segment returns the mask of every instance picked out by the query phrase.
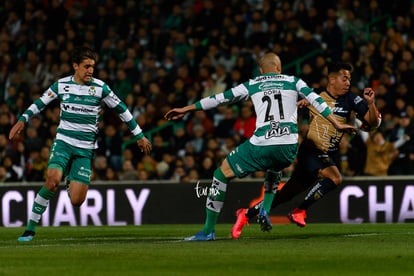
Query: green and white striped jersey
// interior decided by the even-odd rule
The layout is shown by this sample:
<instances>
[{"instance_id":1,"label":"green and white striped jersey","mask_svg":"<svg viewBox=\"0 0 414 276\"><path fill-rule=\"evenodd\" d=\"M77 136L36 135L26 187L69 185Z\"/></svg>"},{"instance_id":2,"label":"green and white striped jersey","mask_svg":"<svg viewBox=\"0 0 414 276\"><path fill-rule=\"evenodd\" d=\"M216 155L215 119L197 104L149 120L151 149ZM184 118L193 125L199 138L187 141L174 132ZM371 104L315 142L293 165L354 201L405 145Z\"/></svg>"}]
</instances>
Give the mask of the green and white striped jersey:
<instances>
[{"instance_id":1,"label":"green and white striped jersey","mask_svg":"<svg viewBox=\"0 0 414 276\"><path fill-rule=\"evenodd\" d=\"M57 98L60 102L60 121L57 130L56 140L61 140L73 146L86 149L93 149L97 148L96 138L98 131L98 123L103 102L110 108L116 112L121 120L126 123L132 134L138 138L142 138L144 136L141 129L126 106L115 94L106 83L98 79L93 78L91 82L87 84L81 84L75 83L72 75L64 78L59 79L48 88L39 99L36 99L22 115L19 119L19 121L29 122L30 118L39 113L49 104Z\"/></svg>"},{"instance_id":2,"label":"green and white striped jersey","mask_svg":"<svg viewBox=\"0 0 414 276\"><path fill-rule=\"evenodd\" d=\"M256 112L256 128L254 134L250 139L251 144L260 146L284 144L298 144L297 107L298 96L304 97L326 118L332 111L319 95L302 80L294 76L272 73L268 73L257 77L223 92L200 100L196 104L196 108L206 110L211 109L220 105L229 104L251 98Z\"/></svg>"}]
</instances>

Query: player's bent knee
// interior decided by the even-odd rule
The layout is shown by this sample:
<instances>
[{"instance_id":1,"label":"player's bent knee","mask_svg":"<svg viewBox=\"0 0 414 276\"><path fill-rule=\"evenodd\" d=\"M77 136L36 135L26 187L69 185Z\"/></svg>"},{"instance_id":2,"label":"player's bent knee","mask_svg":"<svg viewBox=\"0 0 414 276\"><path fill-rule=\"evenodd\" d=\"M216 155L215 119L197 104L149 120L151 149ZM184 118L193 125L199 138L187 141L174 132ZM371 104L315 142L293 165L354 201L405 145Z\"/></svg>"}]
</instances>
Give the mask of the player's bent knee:
<instances>
[{"instance_id":1,"label":"player's bent knee","mask_svg":"<svg viewBox=\"0 0 414 276\"><path fill-rule=\"evenodd\" d=\"M87 195L88 187L88 185L75 181L71 181L70 186L70 197L72 205L77 206L81 206L85 200Z\"/></svg>"},{"instance_id":2,"label":"player's bent knee","mask_svg":"<svg viewBox=\"0 0 414 276\"><path fill-rule=\"evenodd\" d=\"M59 189L58 188L60 181L56 180L58 179L48 178L45 182L45 187L50 191L55 192Z\"/></svg>"},{"instance_id":3,"label":"player's bent knee","mask_svg":"<svg viewBox=\"0 0 414 276\"><path fill-rule=\"evenodd\" d=\"M86 197L84 196L78 196L74 195L76 196L71 195L70 200L70 201L72 204L72 205L77 207L81 206L83 202L84 202Z\"/></svg>"},{"instance_id":4,"label":"player's bent knee","mask_svg":"<svg viewBox=\"0 0 414 276\"><path fill-rule=\"evenodd\" d=\"M80 207L83 203L85 201L85 197L81 198L83 197L75 197L71 196L71 203L73 206Z\"/></svg>"}]
</instances>

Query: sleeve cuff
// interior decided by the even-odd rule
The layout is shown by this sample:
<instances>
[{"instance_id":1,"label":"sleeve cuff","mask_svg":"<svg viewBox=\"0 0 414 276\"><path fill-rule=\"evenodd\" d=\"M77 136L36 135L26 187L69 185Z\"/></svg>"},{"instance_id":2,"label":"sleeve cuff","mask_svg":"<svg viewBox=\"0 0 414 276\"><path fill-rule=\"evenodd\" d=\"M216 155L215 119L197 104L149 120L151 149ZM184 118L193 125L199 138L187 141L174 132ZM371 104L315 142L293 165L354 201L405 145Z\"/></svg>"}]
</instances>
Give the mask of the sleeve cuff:
<instances>
[{"instance_id":1,"label":"sleeve cuff","mask_svg":"<svg viewBox=\"0 0 414 276\"><path fill-rule=\"evenodd\" d=\"M201 107L201 102L199 101L198 100L195 104L196 110L203 110L202 105Z\"/></svg>"},{"instance_id":2,"label":"sleeve cuff","mask_svg":"<svg viewBox=\"0 0 414 276\"><path fill-rule=\"evenodd\" d=\"M328 108L324 110L324 112L323 110L321 114L326 118L327 117L331 114L331 110L332 109Z\"/></svg>"}]
</instances>

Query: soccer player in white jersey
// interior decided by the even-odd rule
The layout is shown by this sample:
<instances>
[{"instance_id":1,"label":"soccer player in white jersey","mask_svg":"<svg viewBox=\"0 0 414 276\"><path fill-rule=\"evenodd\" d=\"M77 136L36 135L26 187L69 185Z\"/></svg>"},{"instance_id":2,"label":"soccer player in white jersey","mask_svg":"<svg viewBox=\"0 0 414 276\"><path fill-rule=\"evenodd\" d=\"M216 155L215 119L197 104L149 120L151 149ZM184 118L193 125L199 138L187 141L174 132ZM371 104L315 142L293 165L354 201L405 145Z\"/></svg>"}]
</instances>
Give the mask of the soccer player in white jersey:
<instances>
[{"instance_id":1,"label":"soccer player in white jersey","mask_svg":"<svg viewBox=\"0 0 414 276\"><path fill-rule=\"evenodd\" d=\"M299 95L306 98L312 106L332 123L339 130L354 131L354 127L337 121L328 106L319 95L314 92L304 81L294 76L281 74L281 60L275 53L267 53L259 61L261 75L221 93L203 99L193 104L180 108L174 108L165 114L165 118L169 120L176 120L182 118L187 112L195 110L206 110L214 108L220 105L231 104L235 102L251 98L256 112L256 129L250 139L241 144L224 159L220 167L215 170L212 182L206 202L206 219L203 229L194 235L184 239L190 241L204 241L215 240L215 226L224 203L227 185L234 177L242 178L256 171L266 171L265 182L265 196L258 220L263 231L269 231L272 226L268 215L280 178L280 171L291 164L296 156L298 147L297 104Z\"/></svg>"},{"instance_id":2,"label":"soccer player in white jersey","mask_svg":"<svg viewBox=\"0 0 414 276\"><path fill-rule=\"evenodd\" d=\"M36 196L28 220L28 224L24 234L17 239L22 242L31 241L35 235L36 227L49 202L53 197L65 175L69 183L67 188L71 203L75 206L79 206L85 201L92 171L92 163L94 151L97 147L96 137L98 132L98 122L103 103L116 112L121 120L126 123L130 131L136 138L139 149L145 154L149 154L152 147L151 143L143 134L141 129L123 102L118 98L107 84L100 80L92 77L97 58L97 54L91 49L83 46L75 49L72 55L73 75L59 79L48 88L39 99L35 100L21 116L11 130L8 139L12 139L24 129L26 123L35 115L39 113L54 100L60 100L60 121L55 139L51 149L48 165L46 181Z\"/></svg>"}]
</instances>

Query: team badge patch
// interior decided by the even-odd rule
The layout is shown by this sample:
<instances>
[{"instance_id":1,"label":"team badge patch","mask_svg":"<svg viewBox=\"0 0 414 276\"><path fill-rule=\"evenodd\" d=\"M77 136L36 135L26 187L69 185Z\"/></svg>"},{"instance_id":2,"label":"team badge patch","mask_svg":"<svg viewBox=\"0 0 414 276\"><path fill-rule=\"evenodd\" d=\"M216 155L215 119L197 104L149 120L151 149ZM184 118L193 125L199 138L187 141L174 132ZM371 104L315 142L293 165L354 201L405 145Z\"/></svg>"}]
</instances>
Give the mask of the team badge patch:
<instances>
[{"instance_id":1,"label":"team badge patch","mask_svg":"<svg viewBox=\"0 0 414 276\"><path fill-rule=\"evenodd\" d=\"M89 95L95 95L96 93L95 87L94 86L90 86L88 91Z\"/></svg>"}]
</instances>

